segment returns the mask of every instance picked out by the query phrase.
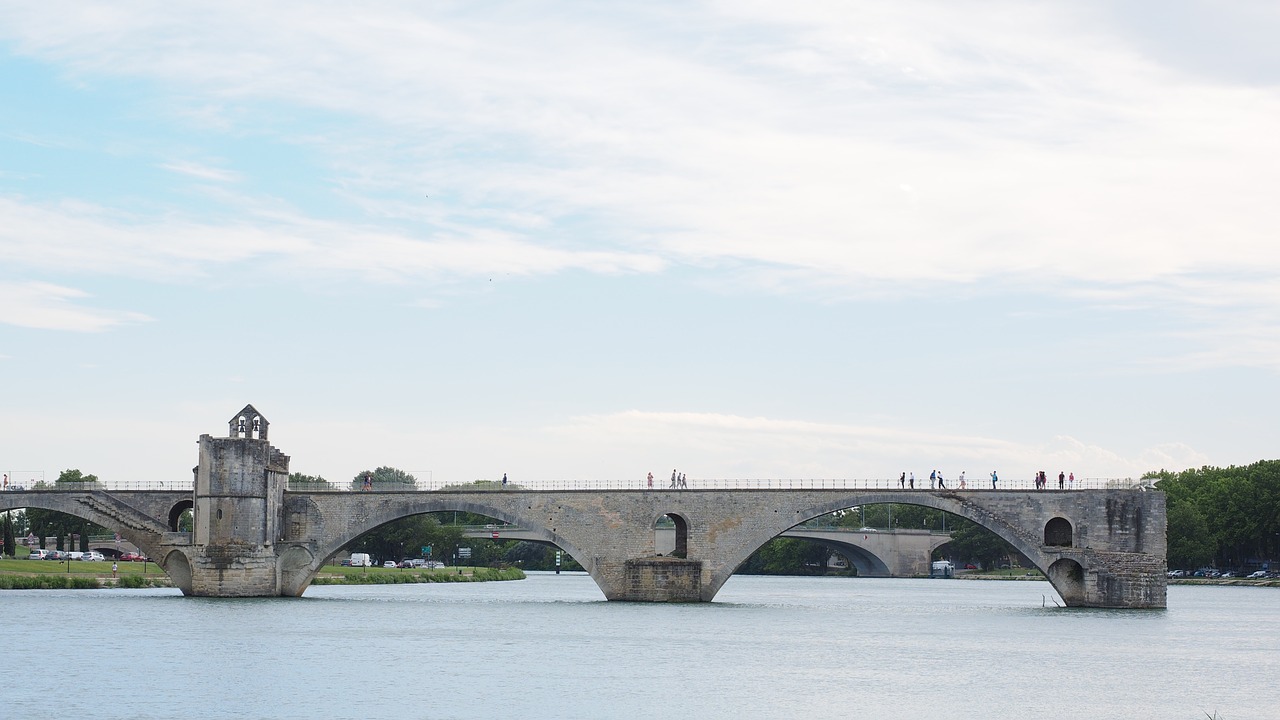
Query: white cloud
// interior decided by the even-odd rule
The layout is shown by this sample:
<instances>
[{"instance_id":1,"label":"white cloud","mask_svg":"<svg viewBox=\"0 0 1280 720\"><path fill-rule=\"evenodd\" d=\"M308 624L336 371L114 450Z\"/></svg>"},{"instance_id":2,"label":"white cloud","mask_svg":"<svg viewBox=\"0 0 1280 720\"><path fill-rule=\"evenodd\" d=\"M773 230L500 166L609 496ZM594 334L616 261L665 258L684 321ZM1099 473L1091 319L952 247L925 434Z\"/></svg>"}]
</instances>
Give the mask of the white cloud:
<instances>
[{"instance_id":1,"label":"white cloud","mask_svg":"<svg viewBox=\"0 0 1280 720\"><path fill-rule=\"evenodd\" d=\"M161 168L177 173L200 179L226 183L238 181L241 177L239 173L188 161L176 161L160 164Z\"/></svg>"},{"instance_id":2,"label":"white cloud","mask_svg":"<svg viewBox=\"0 0 1280 720\"><path fill-rule=\"evenodd\" d=\"M369 214L366 228L255 209L237 223L107 217L111 213L67 205L39 212L41 247L19 240L20 257L139 272L196 272L206 263L284 256L318 272L352 272L381 279L445 273L650 272L677 262L725 271L718 277L772 292L807 291L837 297L907 293L946 285L998 292L1012 288L1075 297L1115 294L1170 310L1229 336L1262 335L1234 360L1275 367L1274 287L1280 285L1280 206L1271 197L1280 160L1280 100L1272 87L1215 81L1152 56L1102 5L996 3L976 20L972 7L943 3L716 3L589 13L520 6L446 7L215 3L194 6L120 2L91 11L50 2L8 8L3 31L18 52L63 66L72 76L142 78L170 88L170 112L225 131L278 132L321 156L346 198ZM263 102L344 118L342 134L283 127ZM415 237L382 225L405 217L429 222L430 237ZM407 188L429 188L440 210L394 200ZM197 164L170 164L169 169L221 181L235 177ZM1247 12L1237 22L1252 37L1264 18ZM1217 34L1230 34L1231 14L1216 12ZM565 218L589 219L590 231L571 229ZM1225 353L1204 353L1204 362L1231 361ZM1258 282L1236 283L1246 271Z\"/></svg>"},{"instance_id":3,"label":"white cloud","mask_svg":"<svg viewBox=\"0 0 1280 720\"><path fill-rule=\"evenodd\" d=\"M250 218L223 225L171 218L140 218L81 203L64 203L49 208L0 198L0 259L11 265L47 271L140 275L159 280L206 274L209 268L247 262L275 262L317 273L351 275L385 281L399 281L438 274L475 275L505 273L525 275L580 269L601 273L655 272L664 264L658 257L622 252L564 250L542 246L499 231L473 230L443 231L437 239L426 241L385 229L314 220L288 212L259 210Z\"/></svg>"},{"instance_id":4,"label":"white cloud","mask_svg":"<svg viewBox=\"0 0 1280 720\"><path fill-rule=\"evenodd\" d=\"M149 321L148 317L140 313L109 310L87 307L77 304L89 298L88 294L80 290L39 282L0 283L0 323L23 327L84 332L100 332L120 325Z\"/></svg>"},{"instance_id":5,"label":"white cloud","mask_svg":"<svg viewBox=\"0 0 1280 720\"><path fill-rule=\"evenodd\" d=\"M993 468L1009 479L1029 479L1036 470L1065 469L1080 478L1135 478L1147 471L1163 467L1180 469L1205 464L1205 456L1186 446L1161 446L1126 455L1065 436L1050 438L1034 446L990 437L956 435L897 427L849 425L708 413L626 411L613 414L577 417L547 430L561 445L569 443L640 466L656 457L668 458L693 478L835 478L876 479L896 478L900 472L913 471L919 479L940 468L949 479L965 470L970 480L985 478ZM687 469L681 459L695 459L699 467Z\"/></svg>"}]
</instances>

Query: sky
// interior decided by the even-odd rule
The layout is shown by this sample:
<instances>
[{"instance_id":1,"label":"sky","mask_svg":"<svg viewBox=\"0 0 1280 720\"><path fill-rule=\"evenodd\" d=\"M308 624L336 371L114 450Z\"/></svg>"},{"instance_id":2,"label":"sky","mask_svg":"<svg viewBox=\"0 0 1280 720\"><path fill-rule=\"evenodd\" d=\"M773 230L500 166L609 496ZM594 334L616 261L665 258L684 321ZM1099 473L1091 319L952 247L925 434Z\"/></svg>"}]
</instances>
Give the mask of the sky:
<instances>
[{"instance_id":1,"label":"sky","mask_svg":"<svg viewBox=\"0 0 1280 720\"><path fill-rule=\"evenodd\" d=\"M110 482L189 480L200 434L225 435L230 417L252 402L295 471L343 481L370 467L394 466L436 483L483 479L620 481L681 469L694 484L706 478L896 478L900 472L1028 479L1038 470L1100 479L1275 458L1280 377L1280 6L1270 2L824 2L476 3L0 2L0 467L20 481L76 468Z\"/></svg>"}]
</instances>

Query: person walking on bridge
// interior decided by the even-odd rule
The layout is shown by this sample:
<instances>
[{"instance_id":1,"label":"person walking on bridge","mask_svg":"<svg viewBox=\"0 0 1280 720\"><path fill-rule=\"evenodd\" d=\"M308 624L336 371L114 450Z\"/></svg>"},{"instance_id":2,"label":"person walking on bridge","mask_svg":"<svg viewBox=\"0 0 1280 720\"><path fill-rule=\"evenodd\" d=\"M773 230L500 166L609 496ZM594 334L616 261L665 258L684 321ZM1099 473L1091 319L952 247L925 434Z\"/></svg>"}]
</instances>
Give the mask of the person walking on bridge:
<instances>
[{"instance_id":1,"label":"person walking on bridge","mask_svg":"<svg viewBox=\"0 0 1280 720\"><path fill-rule=\"evenodd\" d=\"M900 488L905 490L906 486L906 474L904 470L900 477Z\"/></svg>"},{"instance_id":2,"label":"person walking on bridge","mask_svg":"<svg viewBox=\"0 0 1280 720\"><path fill-rule=\"evenodd\" d=\"M675 489L677 486L677 478L678 480L677 472L674 468L673 470L669 487L671 489Z\"/></svg>"},{"instance_id":3,"label":"person walking on bridge","mask_svg":"<svg viewBox=\"0 0 1280 720\"><path fill-rule=\"evenodd\" d=\"M993 490L997 489L997 483L998 479L997 472L993 470L991 473L992 488Z\"/></svg>"},{"instance_id":4,"label":"person walking on bridge","mask_svg":"<svg viewBox=\"0 0 1280 720\"><path fill-rule=\"evenodd\" d=\"M651 471L647 475L647 488L652 489L653 487L653 475Z\"/></svg>"},{"instance_id":5,"label":"person walking on bridge","mask_svg":"<svg viewBox=\"0 0 1280 720\"><path fill-rule=\"evenodd\" d=\"M909 489L914 489L914 474L913 470L910 474L909 479Z\"/></svg>"},{"instance_id":6,"label":"person walking on bridge","mask_svg":"<svg viewBox=\"0 0 1280 720\"><path fill-rule=\"evenodd\" d=\"M938 489L944 489L946 488L943 475L940 471L937 474Z\"/></svg>"},{"instance_id":7,"label":"person walking on bridge","mask_svg":"<svg viewBox=\"0 0 1280 720\"><path fill-rule=\"evenodd\" d=\"M929 477L930 481L930 490L935 489L936 486L937 472L936 470L932 470Z\"/></svg>"}]
</instances>

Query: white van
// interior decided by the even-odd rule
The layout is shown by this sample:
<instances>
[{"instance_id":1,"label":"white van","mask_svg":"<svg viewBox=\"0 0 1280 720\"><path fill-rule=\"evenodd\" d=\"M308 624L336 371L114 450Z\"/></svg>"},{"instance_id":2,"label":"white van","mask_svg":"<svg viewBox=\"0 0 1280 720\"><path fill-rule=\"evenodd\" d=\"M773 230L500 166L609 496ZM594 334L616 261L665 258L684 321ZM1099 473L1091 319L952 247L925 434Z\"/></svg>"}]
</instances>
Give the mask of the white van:
<instances>
[{"instance_id":1,"label":"white van","mask_svg":"<svg viewBox=\"0 0 1280 720\"><path fill-rule=\"evenodd\" d=\"M352 553L350 560L350 566L355 567L370 567L373 565L369 554L365 553Z\"/></svg>"}]
</instances>

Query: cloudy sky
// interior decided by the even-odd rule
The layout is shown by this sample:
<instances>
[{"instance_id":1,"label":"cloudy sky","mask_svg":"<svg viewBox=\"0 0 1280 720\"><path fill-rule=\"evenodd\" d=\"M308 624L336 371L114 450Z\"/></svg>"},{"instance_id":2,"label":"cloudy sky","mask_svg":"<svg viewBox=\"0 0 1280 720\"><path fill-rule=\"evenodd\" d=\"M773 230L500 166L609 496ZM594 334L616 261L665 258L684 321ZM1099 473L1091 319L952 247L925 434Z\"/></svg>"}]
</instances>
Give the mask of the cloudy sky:
<instances>
[{"instance_id":1,"label":"cloudy sky","mask_svg":"<svg viewBox=\"0 0 1280 720\"><path fill-rule=\"evenodd\" d=\"M74 467L112 481L189 479L200 433L225 434L228 418L251 402L272 422L271 438L299 471L339 480L387 464L442 483L482 478L626 480L677 468L696 478L886 478L905 471L1029 478L1036 469L1099 478L1275 458L1280 381L1280 9L1272 2L908 2L392 3L33 3L1 1L0 19L0 465L17 478Z\"/></svg>"}]
</instances>

